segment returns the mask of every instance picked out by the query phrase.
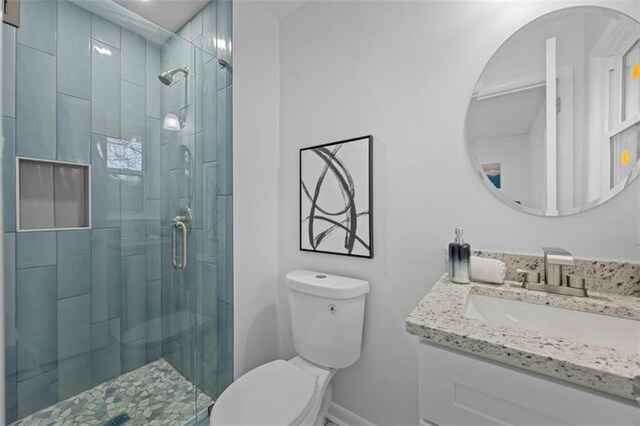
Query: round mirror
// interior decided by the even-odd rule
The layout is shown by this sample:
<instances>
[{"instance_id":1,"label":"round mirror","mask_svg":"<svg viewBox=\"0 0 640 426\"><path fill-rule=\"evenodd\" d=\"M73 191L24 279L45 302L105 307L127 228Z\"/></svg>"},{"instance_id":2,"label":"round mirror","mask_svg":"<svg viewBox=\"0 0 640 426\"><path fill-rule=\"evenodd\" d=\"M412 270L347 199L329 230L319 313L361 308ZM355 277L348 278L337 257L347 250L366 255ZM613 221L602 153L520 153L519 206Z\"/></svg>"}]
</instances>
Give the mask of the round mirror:
<instances>
[{"instance_id":1,"label":"round mirror","mask_svg":"<svg viewBox=\"0 0 640 426\"><path fill-rule=\"evenodd\" d=\"M485 67L473 91L466 119L466 137L472 159L486 186L504 202L525 212L546 216L559 216L577 213L601 204L620 192L637 177L640 167L639 157L640 139L640 24L629 16L602 7L572 7L547 14L527 24L503 43Z\"/></svg>"}]
</instances>

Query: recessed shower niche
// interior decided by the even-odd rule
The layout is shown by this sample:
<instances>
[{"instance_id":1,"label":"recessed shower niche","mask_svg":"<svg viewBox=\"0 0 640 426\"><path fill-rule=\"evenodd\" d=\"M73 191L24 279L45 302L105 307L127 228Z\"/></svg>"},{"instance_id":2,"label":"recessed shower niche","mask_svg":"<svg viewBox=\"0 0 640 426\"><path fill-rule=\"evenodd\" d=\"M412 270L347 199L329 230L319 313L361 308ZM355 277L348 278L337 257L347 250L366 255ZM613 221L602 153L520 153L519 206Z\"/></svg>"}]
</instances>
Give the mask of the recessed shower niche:
<instances>
[{"instance_id":1,"label":"recessed shower niche","mask_svg":"<svg viewBox=\"0 0 640 426\"><path fill-rule=\"evenodd\" d=\"M23 231L33 230L54 229L85 228L90 227L90 175L89 166L80 164L47 161L24 158L17 158L17 216L18 230Z\"/></svg>"}]
</instances>

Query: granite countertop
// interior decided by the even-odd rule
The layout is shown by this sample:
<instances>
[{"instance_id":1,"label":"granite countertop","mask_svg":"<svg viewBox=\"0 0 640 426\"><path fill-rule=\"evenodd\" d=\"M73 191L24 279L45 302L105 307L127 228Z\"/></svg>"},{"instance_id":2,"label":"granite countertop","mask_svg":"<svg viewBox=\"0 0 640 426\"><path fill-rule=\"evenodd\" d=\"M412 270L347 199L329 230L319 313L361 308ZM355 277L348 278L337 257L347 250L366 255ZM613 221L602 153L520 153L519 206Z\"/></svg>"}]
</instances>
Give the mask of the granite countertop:
<instances>
[{"instance_id":1,"label":"granite countertop","mask_svg":"<svg viewBox=\"0 0 640 426\"><path fill-rule=\"evenodd\" d=\"M470 293L515 300L636 320L640 321L640 298L606 293L590 292L588 298L571 297L526 290L513 281L501 285L474 283L463 285L451 283L445 274L433 287L406 319L406 331L431 342L585 387L635 401L633 393L633 376L640 376L640 353L626 352L608 347L586 344L546 335L539 332L496 325L476 319L466 318L464 314L467 297Z\"/></svg>"}]
</instances>

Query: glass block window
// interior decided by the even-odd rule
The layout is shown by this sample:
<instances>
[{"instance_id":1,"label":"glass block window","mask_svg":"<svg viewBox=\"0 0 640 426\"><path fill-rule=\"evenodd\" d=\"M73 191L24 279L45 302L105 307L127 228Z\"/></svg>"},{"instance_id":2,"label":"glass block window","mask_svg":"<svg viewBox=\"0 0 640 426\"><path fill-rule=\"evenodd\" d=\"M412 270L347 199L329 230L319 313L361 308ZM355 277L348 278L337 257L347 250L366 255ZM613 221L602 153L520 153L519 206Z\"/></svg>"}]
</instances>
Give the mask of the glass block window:
<instances>
[{"instance_id":1,"label":"glass block window","mask_svg":"<svg viewBox=\"0 0 640 426\"><path fill-rule=\"evenodd\" d=\"M90 197L89 166L84 165L18 158L17 205L18 230L66 229L73 228L86 228L90 226Z\"/></svg>"}]
</instances>

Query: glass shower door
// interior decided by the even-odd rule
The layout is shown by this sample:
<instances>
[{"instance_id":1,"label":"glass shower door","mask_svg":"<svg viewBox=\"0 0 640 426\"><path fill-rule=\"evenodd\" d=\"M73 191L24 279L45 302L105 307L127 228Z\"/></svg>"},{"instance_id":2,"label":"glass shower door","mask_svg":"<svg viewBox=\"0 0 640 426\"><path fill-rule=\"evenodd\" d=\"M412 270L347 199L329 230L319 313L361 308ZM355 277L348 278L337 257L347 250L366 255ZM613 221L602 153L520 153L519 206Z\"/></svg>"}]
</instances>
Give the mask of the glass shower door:
<instances>
[{"instance_id":1,"label":"glass shower door","mask_svg":"<svg viewBox=\"0 0 640 426\"><path fill-rule=\"evenodd\" d=\"M230 45L231 1L208 5L203 11L202 30L199 24L185 27L162 46L162 71L168 77L162 84L162 114L163 120L161 154L162 195L161 200L162 247L163 337L163 353L167 362L195 385L196 409L201 415L232 381L232 266L231 117L231 68Z\"/></svg>"},{"instance_id":2,"label":"glass shower door","mask_svg":"<svg viewBox=\"0 0 640 426\"><path fill-rule=\"evenodd\" d=\"M196 145L196 113L202 106L196 94L197 71L195 67L195 48L191 42L179 36L173 36L163 44L161 55L161 120L161 140L159 154L161 191L160 198L161 213L160 222L162 247L161 251L162 331L162 349L164 361L190 383L189 398L193 405L191 409L196 413L197 381L204 374L196 368L198 355L196 349L198 334L196 312L197 290L202 287L202 278L199 273L202 247L198 242L201 232L203 217L201 195L197 189L200 178L201 151ZM201 405L208 406L214 402L210 398L201 400Z\"/></svg>"}]
</instances>

